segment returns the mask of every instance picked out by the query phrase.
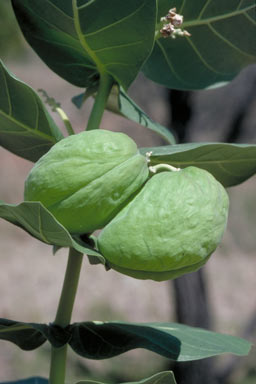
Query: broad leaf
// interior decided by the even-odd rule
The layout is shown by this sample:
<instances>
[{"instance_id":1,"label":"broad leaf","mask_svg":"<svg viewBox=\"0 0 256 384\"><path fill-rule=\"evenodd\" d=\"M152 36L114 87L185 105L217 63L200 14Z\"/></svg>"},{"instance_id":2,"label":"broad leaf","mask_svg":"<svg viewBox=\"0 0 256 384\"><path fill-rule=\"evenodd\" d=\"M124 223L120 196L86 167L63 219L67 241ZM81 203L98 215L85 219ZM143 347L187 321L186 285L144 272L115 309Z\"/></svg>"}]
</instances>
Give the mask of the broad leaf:
<instances>
[{"instance_id":1,"label":"broad leaf","mask_svg":"<svg viewBox=\"0 0 256 384\"><path fill-rule=\"evenodd\" d=\"M148 378L146 378L136 382L122 383L125 384L176 384L175 378L173 372L169 371L163 371L165 372L160 372ZM75 384L106 384L104 383L92 380L82 380Z\"/></svg>"},{"instance_id":2,"label":"broad leaf","mask_svg":"<svg viewBox=\"0 0 256 384\"><path fill-rule=\"evenodd\" d=\"M170 323L144 323L140 324L132 323L104 322L88 322L84 323L76 323L70 326L72 337L69 342L74 351L81 356L93 359L103 359L115 356L136 348L144 348L171 359L179 361L184 361L195 360L213 356L225 353L230 353L238 355L247 355L250 349L251 344L245 340L227 335L223 335L197 328L188 327L180 324Z\"/></svg>"},{"instance_id":3,"label":"broad leaf","mask_svg":"<svg viewBox=\"0 0 256 384\"><path fill-rule=\"evenodd\" d=\"M156 0L139 0L127 1L113 0L109 2L102 0L95 0L91 1L85 0L12 0L13 7L20 26L28 42L49 67L59 75L71 83L84 88L98 82L99 73L107 72L118 82L127 88L137 75L144 62L151 52L154 40L156 16Z\"/></svg>"},{"instance_id":4,"label":"broad leaf","mask_svg":"<svg viewBox=\"0 0 256 384\"><path fill-rule=\"evenodd\" d=\"M23 350L29 351L36 349L42 345L47 339L54 347L58 348L64 346L69 340L71 336L69 331L62 328L53 324L48 325L46 324L29 323L19 322L11 320L5 319L0 319L0 340L5 340L13 343Z\"/></svg>"},{"instance_id":5,"label":"broad leaf","mask_svg":"<svg viewBox=\"0 0 256 384\"><path fill-rule=\"evenodd\" d=\"M28 324L5 319L0 319L0 339L8 341L13 343L22 349L27 351L36 349L42 345L46 340L46 338L44 334L47 329L47 325L43 325L36 324L32 325Z\"/></svg>"},{"instance_id":6,"label":"broad leaf","mask_svg":"<svg viewBox=\"0 0 256 384\"><path fill-rule=\"evenodd\" d=\"M97 258L100 262L104 264L104 258L102 255L80 239L72 238L70 234L54 217L40 202L24 202L18 205L10 204L6 204L0 201L0 217L20 227L36 238L47 244L63 247L73 247L78 251Z\"/></svg>"},{"instance_id":7,"label":"broad leaf","mask_svg":"<svg viewBox=\"0 0 256 384\"><path fill-rule=\"evenodd\" d=\"M216 179L222 183L226 187L234 186L241 183L256 173L256 145L238 144L210 143L192 143L190 144L182 144L178 145L149 148L141 148L140 151L144 154L152 151L152 155L150 157L150 165L154 165L164 163L171 165L178 168L183 168L189 166L194 166L205 169L214 175Z\"/></svg>"},{"instance_id":8,"label":"broad leaf","mask_svg":"<svg viewBox=\"0 0 256 384\"><path fill-rule=\"evenodd\" d=\"M60 347L68 343L75 352L80 356L92 359L104 359L113 357L137 348L143 348L173 360L180 361L188 361L201 359L227 353L243 356L248 354L252 344L245 340L231 336L216 333L175 323L141 323L103 322L99 321L79 323L75 323L64 328L53 325L17 322L10 320L0 319L0 339L11 341L17 345L22 349L31 350L37 348L47 340L56 347Z\"/></svg>"},{"instance_id":9,"label":"broad leaf","mask_svg":"<svg viewBox=\"0 0 256 384\"><path fill-rule=\"evenodd\" d=\"M0 145L15 154L32 161L36 161L50 149L55 143L64 137L48 113L41 100L34 90L24 83L15 78L0 61Z\"/></svg>"},{"instance_id":10,"label":"broad leaf","mask_svg":"<svg viewBox=\"0 0 256 384\"><path fill-rule=\"evenodd\" d=\"M255 42L256 30L256 7L255 0L195 0L191 1L177 0L158 0L158 23L163 15L164 17L170 8L176 7L178 12L184 16L184 29L190 33L192 37L177 37L176 39L160 37L155 43L154 49L150 57L143 67L144 74L152 80L173 89L199 89L209 87L219 83L230 81L245 67L256 62L256 46Z\"/></svg>"},{"instance_id":11,"label":"broad leaf","mask_svg":"<svg viewBox=\"0 0 256 384\"><path fill-rule=\"evenodd\" d=\"M0 384L47 384L49 383L48 379L46 379L39 377L29 377L31 378L23 379L15 381L1 382Z\"/></svg>"},{"instance_id":12,"label":"broad leaf","mask_svg":"<svg viewBox=\"0 0 256 384\"><path fill-rule=\"evenodd\" d=\"M175 144L176 142L175 138L171 131L153 120L130 98L122 87L114 86L108 99L106 108L114 113L115 113L135 122L153 131L158 134L170 144ZM78 107L76 108L81 108L87 96L85 92L79 95L72 98L73 103Z\"/></svg>"}]
</instances>

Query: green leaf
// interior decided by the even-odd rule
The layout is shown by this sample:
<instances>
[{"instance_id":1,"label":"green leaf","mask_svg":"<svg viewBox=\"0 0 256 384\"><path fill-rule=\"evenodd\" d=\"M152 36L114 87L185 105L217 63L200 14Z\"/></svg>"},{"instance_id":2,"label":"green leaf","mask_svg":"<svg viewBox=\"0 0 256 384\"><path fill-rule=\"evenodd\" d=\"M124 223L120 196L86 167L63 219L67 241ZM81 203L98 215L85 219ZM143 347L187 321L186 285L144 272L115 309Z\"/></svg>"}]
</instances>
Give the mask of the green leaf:
<instances>
[{"instance_id":1,"label":"green leaf","mask_svg":"<svg viewBox=\"0 0 256 384\"><path fill-rule=\"evenodd\" d=\"M208 331L198 328L194 328L179 324L173 323L141 323L143 324L116 322L87 322L85 323L76 323L70 326L70 331L72 335L69 344L76 353L84 357L94 359L101 359L110 358L136 348L144 348L176 361L185 361L196 360L226 353L231 353L237 355L247 355L251 347L251 343L245 340L228 335L224 335Z\"/></svg>"},{"instance_id":2,"label":"green leaf","mask_svg":"<svg viewBox=\"0 0 256 384\"><path fill-rule=\"evenodd\" d=\"M15 154L31 161L36 161L50 149L55 143L64 137L48 113L41 100L34 90L24 83L14 77L0 61L0 145Z\"/></svg>"},{"instance_id":3,"label":"green leaf","mask_svg":"<svg viewBox=\"0 0 256 384\"><path fill-rule=\"evenodd\" d=\"M113 0L106 5L106 0L61 0L45 0L12 0L14 10L23 33L28 42L41 58L53 71L74 85L84 87L90 86L97 82L100 73L107 72L126 89L135 78L144 62L151 52L154 43L156 14L156 0L136 0L124 2L119 0Z\"/></svg>"},{"instance_id":4,"label":"green leaf","mask_svg":"<svg viewBox=\"0 0 256 384\"><path fill-rule=\"evenodd\" d=\"M18 322L10 320L4 319L0 319L0 339L8 341L13 343L23 350L29 351L35 349L39 347L46 341L46 337L44 335L46 328L47 330L47 325L31 324Z\"/></svg>"},{"instance_id":5,"label":"green leaf","mask_svg":"<svg viewBox=\"0 0 256 384\"><path fill-rule=\"evenodd\" d=\"M175 378L173 372L169 371L164 371L153 375L153 376L146 378L136 382L122 383L125 384L176 384ZM75 384L104 384L104 383L92 380L82 380Z\"/></svg>"},{"instance_id":6,"label":"green leaf","mask_svg":"<svg viewBox=\"0 0 256 384\"><path fill-rule=\"evenodd\" d=\"M92 359L104 359L113 357L137 348L143 348L173 360L178 361L191 361L228 353L243 356L248 354L251 347L251 343L245 340L231 336L216 333L175 323L141 323L105 322L97 321L91 322L75 323L63 328L52 324L48 325L44 324L28 323L18 322L4 319L0 319L0 339L9 341L14 343L22 349L27 350L31 350L37 348L47 340L55 347L60 347L68 343L75 352L80 356Z\"/></svg>"},{"instance_id":7,"label":"green leaf","mask_svg":"<svg viewBox=\"0 0 256 384\"><path fill-rule=\"evenodd\" d=\"M20 227L36 238L47 244L63 247L72 247L80 252L97 258L101 263L105 264L105 259L99 252L95 250L88 244L80 239L72 238L70 234L54 217L40 202L24 202L18 205L10 204L6 204L0 200L0 217Z\"/></svg>"},{"instance_id":8,"label":"green leaf","mask_svg":"<svg viewBox=\"0 0 256 384\"><path fill-rule=\"evenodd\" d=\"M255 0L195 0L191 1L177 0L158 0L158 23L161 17L165 16L170 8L176 7L178 12L184 16L183 28L190 33L192 37L165 38L161 37L156 41L152 54L142 69L145 75L154 81L173 89L201 89L232 80L243 68L256 62L256 48L255 39L251 37L256 35L256 7Z\"/></svg>"},{"instance_id":9,"label":"green leaf","mask_svg":"<svg viewBox=\"0 0 256 384\"><path fill-rule=\"evenodd\" d=\"M150 165L154 165L164 163L171 165L178 168L184 168L188 166L195 166L206 170L213 174L217 180L227 187L233 186L241 183L256 173L256 145L242 144L208 143L193 143L189 144L182 144L178 145L149 148L140 148L142 155L152 151L152 155L150 157Z\"/></svg>"},{"instance_id":10,"label":"green leaf","mask_svg":"<svg viewBox=\"0 0 256 384\"><path fill-rule=\"evenodd\" d=\"M47 384L49 383L48 379L46 379L39 377L30 377L32 378L23 379L15 381L11 381L5 382L0 383L1 384Z\"/></svg>"},{"instance_id":11,"label":"green leaf","mask_svg":"<svg viewBox=\"0 0 256 384\"><path fill-rule=\"evenodd\" d=\"M139 124L153 131L158 134L170 144L175 144L176 142L174 135L170 130L165 127L154 121L130 98L122 87L114 86L108 99L106 108L112 112L122 116ZM72 102L76 105L77 108L81 108L86 98L86 92L72 98Z\"/></svg>"},{"instance_id":12,"label":"green leaf","mask_svg":"<svg viewBox=\"0 0 256 384\"><path fill-rule=\"evenodd\" d=\"M44 342L48 340L55 348L59 348L67 344L71 336L68 328L64 329L58 326L53 324L47 325L48 324L28 323L21 322L5 319L0 319L0 340L5 340L13 343L23 350L30 351L39 348Z\"/></svg>"}]
</instances>

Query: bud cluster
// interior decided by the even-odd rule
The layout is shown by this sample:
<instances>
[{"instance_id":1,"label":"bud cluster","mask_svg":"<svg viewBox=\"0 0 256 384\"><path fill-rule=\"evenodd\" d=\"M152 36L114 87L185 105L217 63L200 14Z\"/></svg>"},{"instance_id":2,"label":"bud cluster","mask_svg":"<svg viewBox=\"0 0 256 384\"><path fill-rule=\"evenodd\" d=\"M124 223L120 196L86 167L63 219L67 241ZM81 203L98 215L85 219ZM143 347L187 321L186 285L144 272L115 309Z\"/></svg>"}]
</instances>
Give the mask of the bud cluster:
<instances>
[{"instance_id":1,"label":"bud cluster","mask_svg":"<svg viewBox=\"0 0 256 384\"><path fill-rule=\"evenodd\" d=\"M187 31L180 28L183 23L183 16L177 13L176 12L176 8L173 8L169 10L167 15L161 18L161 22L163 23L163 27L160 31L162 37L166 38L171 36L172 38L176 38L176 36L191 36L191 34Z\"/></svg>"}]
</instances>

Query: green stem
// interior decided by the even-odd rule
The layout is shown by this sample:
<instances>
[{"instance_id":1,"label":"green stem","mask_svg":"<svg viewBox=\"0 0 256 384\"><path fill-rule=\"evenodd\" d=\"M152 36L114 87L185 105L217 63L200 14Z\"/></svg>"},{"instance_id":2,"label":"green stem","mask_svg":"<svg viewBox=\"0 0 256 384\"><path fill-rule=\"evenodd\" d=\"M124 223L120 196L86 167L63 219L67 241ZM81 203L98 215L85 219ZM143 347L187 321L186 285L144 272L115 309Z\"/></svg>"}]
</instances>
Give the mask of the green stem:
<instances>
[{"instance_id":1,"label":"green stem","mask_svg":"<svg viewBox=\"0 0 256 384\"><path fill-rule=\"evenodd\" d=\"M59 326L63 328L70 324L75 298L77 290L81 266L82 264L83 254L79 252L72 248L70 248L68 262L64 281L60 299L54 324ZM56 348L52 347L51 357L50 378L49 380L50 384L64 384L65 380L66 362L67 349L67 345L60 348Z\"/></svg>"},{"instance_id":2,"label":"green stem","mask_svg":"<svg viewBox=\"0 0 256 384\"><path fill-rule=\"evenodd\" d=\"M89 119L88 124L86 129L89 130L98 129L105 109L106 103L112 87L113 83L113 78L109 75L106 73L102 73L100 78L100 82L98 91L95 100Z\"/></svg>"},{"instance_id":3,"label":"green stem","mask_svg":"<svg viewBox=\"0 0 256 384\"><path fill-rule=\"evenodd\" d=\"M69 135L71 135L75 134L75 133L69 119L68 118L65 112L59 107L58 108L57 106L56 111L59 115L63 121L66 129Z\"/></svg>"}]
</instances>

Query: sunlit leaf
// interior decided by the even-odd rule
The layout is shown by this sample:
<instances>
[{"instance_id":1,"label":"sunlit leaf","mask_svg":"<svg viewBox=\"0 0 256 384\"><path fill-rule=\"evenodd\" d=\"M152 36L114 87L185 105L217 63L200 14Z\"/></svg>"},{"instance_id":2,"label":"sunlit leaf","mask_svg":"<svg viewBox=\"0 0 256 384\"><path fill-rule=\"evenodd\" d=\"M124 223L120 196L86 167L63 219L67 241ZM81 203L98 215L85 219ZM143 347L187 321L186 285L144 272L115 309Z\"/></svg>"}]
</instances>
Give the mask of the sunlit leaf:
<instances>
[{"instance_id":1,"label":"sunlit leaf","mask_svg":"<svg viewBox=\"0 0 256 384\"><path fill-rule=\"evenodd\" d=\"M242 144L208 143L191 143L189 144L185 144L148 148L141 148L140 151L144 154L148 152L152 152L150 159L150 164L153 165L164 163L171 165L178 168L184 168L188 166L194 166L205 169L214 175L216 179L220 181L226 188L241 183L256 173L256 145Z\"/></svg>"},{"instance_id":2,"label":"sunlit leaf","mask_svg":"<svg viewBox=\"0 0 256 384\"><path fill-rule=\"evenodd\" d=\"M97 258L100 262L104 264L104 257L81 239L75 239L70 234L54 217L40 202L24 202L18 205L10 204L6 204L0 201L0 217L23 229L36 238L47 244L63 247L72 247L80 252Z\"/></svg>"},{"instance_id":3,"label":"sunlit leaf","mask_svg":"<svg viewBox=\"0 0 256 384\"><path fill-rule=\"evenodd\" d=\"M173 360L182 361L196 360L225 353L230 353L238 355L247 355L250 349L251 344L245 340L204 330L199 328L194 328L179 324L173 323L142 323L98 322L87 322L85 323L76 323L71 325L70 329L72 336L69 343L76 353L84 357L95 359L103 359L112 357L133 349L140 348L144 348Z\"/></svg>"},{"instance_id":4,"label":"sunlit leaf","mask_svg":"<svg viewBox=\"0 0 256 384\"><path fill-rule=\"evenodd\" d=\"M92 359L104 359L116 356L131 350L138 348L143 348L156 353L170 359L177 361L191 361L228 353L240 356L248 355L251 347L251 343L243 339L183 325L174 323L140 323L106 322L97 321L91 322L75 323L63 328L57 326L53 324L48 325L44 324L28 323L18 322L4 319L0 319L0 339L9 341L14 343L22 349L29 350L37 348L47 340L55 347L60 347L68 343L75 352L80 356Z\"/></svg>"}]
</instances>

